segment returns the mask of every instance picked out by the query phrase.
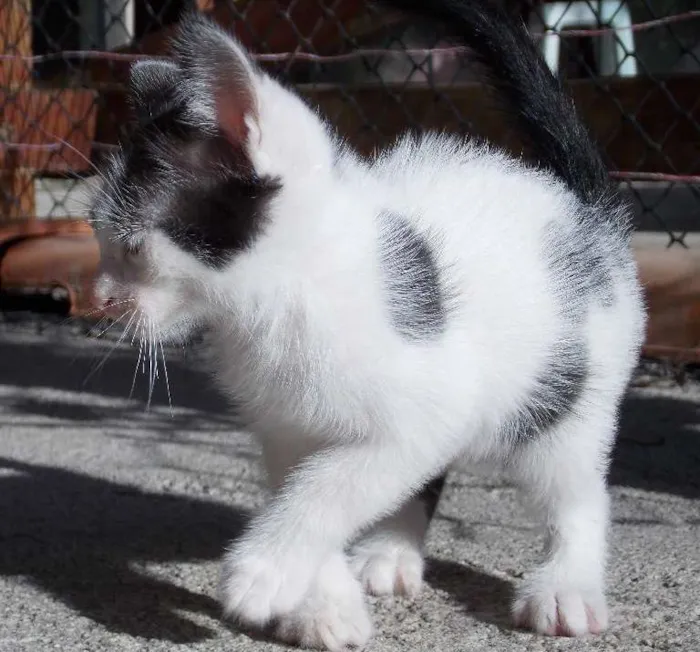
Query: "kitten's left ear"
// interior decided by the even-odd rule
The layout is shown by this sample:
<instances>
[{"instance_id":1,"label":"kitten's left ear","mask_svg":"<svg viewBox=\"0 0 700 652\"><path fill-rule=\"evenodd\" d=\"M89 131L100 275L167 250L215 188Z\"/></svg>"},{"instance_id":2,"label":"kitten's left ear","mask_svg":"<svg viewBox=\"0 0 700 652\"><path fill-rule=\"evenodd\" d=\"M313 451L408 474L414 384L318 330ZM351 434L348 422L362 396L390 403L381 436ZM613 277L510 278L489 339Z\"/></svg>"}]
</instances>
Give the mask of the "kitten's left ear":
<instances>
[{"instance_id":1,"label":"kitten's left ear","mask_svg":"<svg viewBox=\"0 0 700 652\"><path fill-rule=\"evenodd\" d=\"M178 89L182 83L182 72L173 62L160 60L141 60L131 67L129 81L130 99L138 121L145 122L155 119L167 112L180 107L183 102Z\"/></svg>"},{"instance_id":2,"label":"kitten's left ear","mask_svg":"<svg viewBox=\"0 0 700 652\"><path fill-rule=\"evenodd\" d=\"M245 147L250 136L250 125L258 125L257 98L255 88L255 81L258 74L243 48L228 34L216 24L197 13L192 13L182 21L172 47L176 62L184 74L186 99L189 110L210 126L217 128L235 145Z\"/></svg>"}]
</instances>

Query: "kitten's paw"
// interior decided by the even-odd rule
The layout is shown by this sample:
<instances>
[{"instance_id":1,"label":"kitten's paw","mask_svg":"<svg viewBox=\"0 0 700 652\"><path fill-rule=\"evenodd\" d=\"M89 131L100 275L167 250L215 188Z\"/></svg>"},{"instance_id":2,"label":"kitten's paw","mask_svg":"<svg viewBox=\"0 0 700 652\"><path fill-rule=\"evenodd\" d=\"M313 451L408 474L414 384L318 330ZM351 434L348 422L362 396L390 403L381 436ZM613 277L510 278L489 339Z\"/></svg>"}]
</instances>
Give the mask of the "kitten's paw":
<instances>
[{"instance_id":1,"label":"kitten's paw","mask_svg":"<svg viewBox=\"0 0 700 652\"><path fill-rule=\"evenodd\" d=\"M516 626L527 628L542 634L554 636L580 636L588 634L598 634L608 627L608 614L606 602L601 589L578 589L571 587L544 586L540 584L535 586L526 586L519 592L513 607L513 615Z\"/></svg>"},{"instance_id":2,"label":"kitten's paw","mask_svg":"<svg viewBox=\"0 0 700 652\"><path fill-rule=\"evenodd\" d=\"M365 590L374 595L401 595L411 598L416 598L422 589L424 565L423 557L420 550L409 542L401 540L377 538L379 539L360 542L352 551L352 568Z\"/></svg>"},{"instance_id":3,"label":"kitten's paw","mask_svg":"<svg viewBox=\"0 0 700 652\"><path fill-rule=\"evenodd\" d=\"M242 554L234 550L225 556L220 589L220 596L226 616L247 624L257 626L264 626L277 617L291 612L300 604L315 575L316 567L309 561L310 557L280 560L273 556Z\"/></svg>"},{"instance_id":4,"label":"kitten's paw","mask_svg":"<svg viewBox=\"0 0 700 652\"><path fill-rule=\"evenodd\" d=\"M343 561L341 566L336 563L325 567L303 602L293 613L279 619L276 631L278 637L287 642L305 647L327 649L333 652L362 649L369 641L373 630L361 587Z\"/></svg>"}]
</instances>

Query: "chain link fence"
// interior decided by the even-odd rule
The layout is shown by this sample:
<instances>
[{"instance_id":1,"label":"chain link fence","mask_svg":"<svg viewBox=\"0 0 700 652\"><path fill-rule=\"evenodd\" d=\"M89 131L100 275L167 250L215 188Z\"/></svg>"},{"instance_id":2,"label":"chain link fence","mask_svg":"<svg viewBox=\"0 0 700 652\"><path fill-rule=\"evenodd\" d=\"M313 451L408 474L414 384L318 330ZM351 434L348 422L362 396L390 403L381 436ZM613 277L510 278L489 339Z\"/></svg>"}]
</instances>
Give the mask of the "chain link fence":
<instances>
[{"instance_id":1,"label":"chain link fence","mask_svg":"<svg viewBox=\"0 0 700 652\"><path fill-rule=\"evenodd\" d=\"M129 119L123 86L133 59L166 54L168 38L180 14L191 7L209 14L250 48L265 68L292 83L321 108L348 140L367 153L405 130L433 128L479 135L520 153L522 145L491 108L464 51L447 44L440 33L360 0L6 0L0 6L0 244L0 255L9 251L7 243L18 233L60 233L88 237L81 221L102 157L119 143ZM634 203L638 231L677 247L685 247L700 223L700 0L508 0L508 8L525 20L552 70L565 79L587 124L603 149L611 172ZM30 269L52 259L48 253L36 255ZM15 283L27 266L12 275ZM89 255L85 247L75 255Z\"/></svg>"}]
</instances>

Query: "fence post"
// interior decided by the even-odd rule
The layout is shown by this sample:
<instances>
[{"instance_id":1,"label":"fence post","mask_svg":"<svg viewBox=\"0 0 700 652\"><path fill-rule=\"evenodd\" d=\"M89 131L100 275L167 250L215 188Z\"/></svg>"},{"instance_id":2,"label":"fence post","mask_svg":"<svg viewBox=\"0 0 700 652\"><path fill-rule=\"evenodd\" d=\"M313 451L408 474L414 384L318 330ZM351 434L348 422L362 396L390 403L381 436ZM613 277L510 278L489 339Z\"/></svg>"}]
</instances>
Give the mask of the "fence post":
<instances>
[{"instance_id":1,"label":"fence post","mask_svg":"<svg viewBox=\"0 0 700 652\"><path fill-rule=\"evenodd\" d=\"M0 150L0 222L24 219L34 215L34 187L32 171L19 168L19 158L16 153L9 150ZM0 53L21 56L32 56L31 10L31 0L1 0L0 5ZM0 142L12 142L14 134L13 124L6 119L8 104L16 101L18 91L31 84L31 63L21 59L0 60L0 88L4 91L2 104L0 108Z\"/></svg>"}]
</instances>

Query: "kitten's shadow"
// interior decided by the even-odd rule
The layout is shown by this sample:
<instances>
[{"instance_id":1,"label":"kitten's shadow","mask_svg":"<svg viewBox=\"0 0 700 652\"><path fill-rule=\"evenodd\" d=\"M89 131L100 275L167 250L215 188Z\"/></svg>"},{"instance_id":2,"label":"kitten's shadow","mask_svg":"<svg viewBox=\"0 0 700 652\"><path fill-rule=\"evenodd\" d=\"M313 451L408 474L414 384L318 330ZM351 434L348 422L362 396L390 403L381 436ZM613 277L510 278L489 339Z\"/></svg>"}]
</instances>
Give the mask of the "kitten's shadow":
<instances>
[{"instance_id":1,"label":"kitten's shadow","mask_svg":"<svg viewBox=\"0 0 700 652\"><path fill-rule=\"evenodd\" d=\"M480 621L495 625L502 629L514 630L509 611L513 595L513 586L508 582L479 570L456 562L433 558L428 558L426 565L426 582L436 589L447 592L452 599L464 606L469 615Z\"/></svg>"},{"instance_id":2,"label":"kitten's shadow","mask_svg":"<svg viewBox=\"0 0 700 652\"><path fill-rule=\"evenodd\" d=\"M201 623L200 615L219 620L221 615L218 603L212 596L216 577L212 576L212 586L195 592L159 577L159 564L219 559L227 543L238 535L247 517L241 510L204 500L145 492L133 487L56 468L0 458L0 575L25 577L82 615L100 623L110 631L175 643L194 643L217 635L212 629Z\"/></svg>"}]
</instances>

